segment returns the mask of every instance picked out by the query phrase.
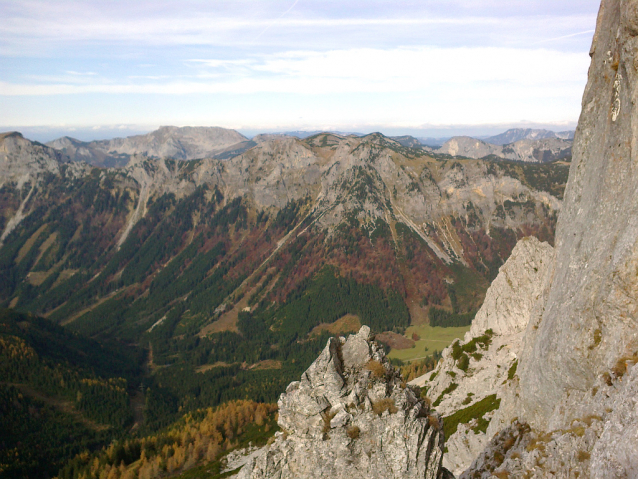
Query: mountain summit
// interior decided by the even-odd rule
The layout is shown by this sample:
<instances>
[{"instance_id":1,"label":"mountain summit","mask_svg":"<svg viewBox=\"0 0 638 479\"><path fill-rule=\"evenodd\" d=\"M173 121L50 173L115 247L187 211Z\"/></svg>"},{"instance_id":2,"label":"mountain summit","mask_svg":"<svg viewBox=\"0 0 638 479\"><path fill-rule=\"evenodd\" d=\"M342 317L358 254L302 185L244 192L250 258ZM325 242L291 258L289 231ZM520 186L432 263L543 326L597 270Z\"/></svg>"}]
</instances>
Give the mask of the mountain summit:
<instances>
[{"instance_id":1,"label":"mountain summit","mask_svg":"<svg viewBox=\"0 0 638 479\"><path fill-rule=\"evenodd\" d=\"M538 163L549 162L559 160L570 160L572 152L572 141L557 138L533 139L522 139L506 145L493 144L489 142L466 136L460 136L452 138L443 144L435 153L461 157L474 158L506 159L516 161Z\"/></svg>"},{"instance_id":2,"label":"mountain summit","mask_svg":"<svg viewBox=\"0 0 638 479\"><path fill-rule=\"evenodd\" d=\"M85 162L97 166L125 166L132 155L142 155L161 158L171 158L179 160L190 160L200 158L224 157L225 153L232 152L236 155L256 144L234 130L217 127L185 127L163 126L156 130L147 134L107 140L84 142L69 137L65 137L46 143L51 147L59 150L73 160Z\"/></svg>"},{"instance_id":3,"label":"mountain summit","mask_svg":"<svg viewBox=\"0 0 638 479\"><path fill-rule=\"evenodd\" d=\"M486 142L495 145L504 145L516 142L522 140L537 140L555 138L569 140L573 139L574 132L572 131L555 132L550 130L542 129L531 129L516 128L508 130L503 133L482 139Z\"/></svg>"}]
</instances>

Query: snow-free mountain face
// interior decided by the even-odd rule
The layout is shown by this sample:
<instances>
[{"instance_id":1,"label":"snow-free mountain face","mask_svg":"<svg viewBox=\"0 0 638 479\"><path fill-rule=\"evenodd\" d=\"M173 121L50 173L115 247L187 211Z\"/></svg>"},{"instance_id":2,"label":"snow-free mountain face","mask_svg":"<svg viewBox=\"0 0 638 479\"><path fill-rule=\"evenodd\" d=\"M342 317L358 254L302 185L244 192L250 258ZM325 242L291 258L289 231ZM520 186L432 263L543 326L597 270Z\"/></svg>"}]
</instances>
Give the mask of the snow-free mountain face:
<instances>
[{"instance_id":1,"label":"snow-free mountain face","mask_svg":"<svg viewBox=\"0 0 638 479\"><path fill-rule=\"evenodd\" d=\"M555 138L550 138L538 140L523 139L506 145L498 145L474 138L465 136L451 138L440 148L434 151L435 153L476 159L481 158L505 159L524 162L541 163L559 160L571 160L572 141Z\"/></svg>"},{"instance_id":2,"label":"snow-free mountain face","mask_svg":"<svg viewBox=\"0 0 638 479\"><path fill-rule=\"evenodd\" d=\"M224 158L237 155L256 144L234 130L215 127L181 127L165 126L147 134L115 139L84 142L68 137L64 137L48 143L47 145L59 150L74 161L82 161L96 166L111 167L121 167L126 165L132 155L143 155L161 158L167 157L179 160L190 160L200 158Z\"/></svg>"},{"instance_id":3,"label":"snow-free mountain face","mask_svg":"<svg viewBox=\"0 0 638 479\"><path fill-rule=\"evenodd\" d=\"M78 161L101 167L122 167L127 165L132 155L144 155L153 157L186 160L205 158L230 159L265 141L287 138L295 138L304 139L322 133L301 131L259 134L249 140L236 131L217 127L163 127L148 134L108 140L85 142L69 137L63 137L46 144L59 151L73 161ZM450 139L418 139L409 135L390 137L404 147L413 148L422 148L427 151L431 151L433 147L438 148L437 153L476 159L488 156L519 161L542 162L568 158L571 153L568 143L550 140L554 139L571 140L574 132L563 132L555 133L547 130L515 129L493 137L482 140L469 137L454 137ZM348 136L361 137L367 135L333 132L335 136L344 137ZM499 148L502 144L515 142L515 144ZM524 139L528 141L519 144ZM539 141L544 138L548 141Z\"/></svg>"},{"instance_id":4,"label":"snow-free mountain face","mask_svg":"<svg viewBox=\"0 0 638 479\"><path fill-rule=\"evenodd\" d=\"M510 129L500 134L482 139L486 142L495 145L504 145L516 142L522 140L538 140L556 138L567 140L572 140L574 136L574 131L566 131L558 132L542 129L528 129L517 128L513 129Z\"/></svg>"},{"instance_id":5,"label":"snow-free mountain face","mask_svg":"<svg viewBox=\"0 0 638 479\"><path fill-rule=\"evenodd\" d=\"M552 131L543 129L532 129L514 128L497 135L485 138L484 141L495 145L503 145L516 142L517 141L525 139L530 140L537 140L557 137L556 133Z\"/></svg>"},{"instance_id":6,"label":"snow-free mountain face","mask_svg":"<svg viewBox=\"0 0 638 479\"><path fill-rule=\"evenodd\" d=\"M48 173L59 174L61 168L71 167L75 170L82 170L82 165L69 165L67 157L58 150L24 138L19 132L0 133L0 189L5 185L21 189L25 184L29 184L32 179Z\"/></svg>"},{"instance_id":7,"label":"snow-free mountain face","mask_svg":"<svg viewBox=\"0 0 638 479\"><path fill-rule=\"evenodd\" d=\"M266 141L229 160L204 159L185 162L134 156L127 167L118 169L94 169L83 163L71 163L62 168L56 162L44 171L34 170L20 184L10 171L3 191L0 224L4 232L1 301L107 336L142 335L173 306L152 296L137 305L147 312L131 312L117 298L160 292L153 279L170 263L176 277L197 273L189 267L191 259L223 245L223 254L201 261L200 267L213 269L221 257L228 268L222 277L226 287L214 294L202 285L201 298L187 292L187 304L194 301L189 314L197 331L238 330L235 306L243 290L247 300L253 284L268 280L269 289L263 293L282 307L296 288L308 288L325 267L360 284L376 285L380 294L396 297L403 306L396 325L426 320L430 304L458 315L478 309L488 281L494 276L518 238L532 233L544 240L551 240L567 171L566 165L529 165L490 161L437 159L422 150L407 148L379 134L358 138L323 134L303 140L288 138ZM270 265L287 269L285 275L270 275ZM9 164L22 175L28 172L13 158ZM115 320L112 314L132 315L131 322ZM110 293L116 307L100 307ZM233 322L223 315L225 310L232 312Z\"/></svg>"},{"instance_id":8,"label":"snow-free mountain face","mask_svg":"<svg viewBox=\"0 0 638 479\"><path fill-rule=\"evenodd\" d=\"M408 135L401 136L396 136L390 137L399 143L403 146L413 148L418 148L422 147L421 142L416 138L412 136Z\"/></svg>"}]
</instances>

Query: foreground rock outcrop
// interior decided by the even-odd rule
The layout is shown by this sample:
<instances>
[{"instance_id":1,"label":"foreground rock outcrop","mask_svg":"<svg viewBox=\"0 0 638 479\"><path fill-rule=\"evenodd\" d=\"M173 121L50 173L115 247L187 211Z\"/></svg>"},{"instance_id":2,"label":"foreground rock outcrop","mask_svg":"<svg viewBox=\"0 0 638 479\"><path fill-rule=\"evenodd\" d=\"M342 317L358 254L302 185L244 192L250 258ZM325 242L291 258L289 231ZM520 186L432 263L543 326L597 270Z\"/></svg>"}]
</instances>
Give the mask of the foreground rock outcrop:
<instances>
[{"instance_id":1,"label":"foreground rock outcrop","mask_svg":"<svg viewBox=\"0 0 638 479\"><path fill-rule=\"evenodd\" d=\"M443 438L441 418L420 398L419 390L406 385L399 373L387 361L382 349L371 340L370 329L365 325L357 334L344 338L331 338L321 354L302 376L301 381L291 383L279 400L279 424L283 432L278 433L273 443L265 447L262 453L243 468L239 475L240 479L330 478L334 479L374 478L425 478L430 479L451 477L441 466L443 451Z\"/></svg>"}]
</instances>

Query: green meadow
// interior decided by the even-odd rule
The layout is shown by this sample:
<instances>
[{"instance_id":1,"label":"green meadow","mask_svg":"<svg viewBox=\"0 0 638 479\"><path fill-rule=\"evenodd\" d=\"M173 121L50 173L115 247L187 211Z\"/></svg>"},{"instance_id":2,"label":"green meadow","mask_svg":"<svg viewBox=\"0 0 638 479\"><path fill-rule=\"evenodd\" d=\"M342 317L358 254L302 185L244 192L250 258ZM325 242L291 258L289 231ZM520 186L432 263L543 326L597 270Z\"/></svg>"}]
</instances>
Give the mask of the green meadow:
<instances>
[{"instance_id":1,"label":"green meadow","mask_svg":"<svg viewBox=\"0 0 638 479\"><path fill-rule=\"evenodd\" d=\"M399 359L403 361L411 361L423 358L429 356L436 350L441 351L452 343L457 338L461 338L470 330L470 326L445 328L441 327L432 327L428 325L421 325L417 326L411 326L407 328L405 336L411 339L414 332L421 338L415 344L413 348L398 350L392 349L387 357Z\"/></svg>"}]
</instances>

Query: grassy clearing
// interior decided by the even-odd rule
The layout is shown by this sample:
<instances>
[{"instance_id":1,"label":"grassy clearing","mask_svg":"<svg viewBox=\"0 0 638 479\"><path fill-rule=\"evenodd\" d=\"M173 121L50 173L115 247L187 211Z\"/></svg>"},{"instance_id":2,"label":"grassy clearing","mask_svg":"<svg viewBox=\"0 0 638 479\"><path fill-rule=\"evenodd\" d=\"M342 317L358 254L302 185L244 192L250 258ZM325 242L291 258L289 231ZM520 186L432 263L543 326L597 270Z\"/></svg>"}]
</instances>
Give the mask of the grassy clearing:
<instances>
[{"instance_id":1,"label":"grassy clearing","mask_svg":"<svg viewBox=\"0 0 638 479\"><path fill-rule=\"evenodd\" d=\"M395 358L404 361L410 361L429 356L436 350L441 351L452 343L455 339L463 337L469 330L471 326L446 328L440 327L432 327L428 325L422 325L418 326L410 326L406 331L405 336L411 338L414 332L421 338L415 342L415 348L396 350L391 350L389 354L389 358Z\"/></svg>"}]
</instances>

